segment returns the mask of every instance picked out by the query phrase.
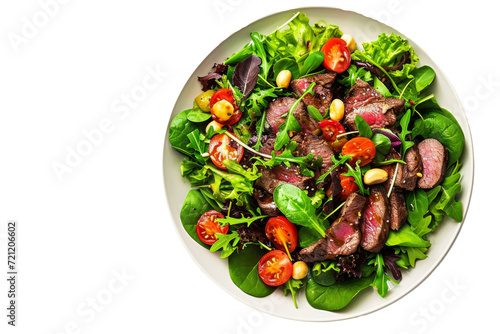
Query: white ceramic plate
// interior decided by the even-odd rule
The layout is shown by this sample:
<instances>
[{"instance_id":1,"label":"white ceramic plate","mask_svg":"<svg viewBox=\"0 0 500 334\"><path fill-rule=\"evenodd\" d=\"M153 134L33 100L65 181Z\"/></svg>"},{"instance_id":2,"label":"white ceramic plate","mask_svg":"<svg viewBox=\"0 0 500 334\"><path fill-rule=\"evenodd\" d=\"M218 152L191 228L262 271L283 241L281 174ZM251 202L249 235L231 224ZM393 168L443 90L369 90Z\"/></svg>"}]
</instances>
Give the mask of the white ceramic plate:
<instances>
[{"instance_id":1,"label":"white ceramic plate","mask_svg":"<svg viewBox=\"0 0 500 334\"><path fill-rule=\"evenodd\" d=\"M459 233L463 223L457 223L448 218L442 222L436 232L430 235L431 246L427 254L429 258L417 262L416 268L403 272L403 278L400 284L391 289L385 298L381 298L374 289L368 288L361 292L347 307L340 311L332 312L314 309L308 303L303 292L299 294L297 302L300 307L296 310L290 297L284 297L281 289L277 289L270 297L258 298L248 295L239 289L230 279L227 266L227 260L220 259L219 254L210 252L200 246L184 231L179 215L185 197L190 188L189 183L180 176L179 169L183 156L170 147L167 134L164 147L164 179L168 202L175 226L187 250L207 275L232 296L258 310L278 316L297 320L320 321L340 320L364 315L382 308L404 296L425 280L443 259L451 247ZM436 71L436 78L433 84L433 91L440 105L454 114L465 133L466 143L462 159L464 163L462 170L462 191L459 197L463 204L464 213L466 213L471 195L473 182L473 165L472 140L467 120L459 99L451 84L439 68L420 47L403 34L384 24L356 13L333 8L318 7L312 8L308 7L291 10L267 16L234 33L212 51L196 69L186 83L173 109L170 120L180 112L191 107L193 99L201 92L197 76L207 75L214 63L220 63L250 41L249 34L255 31L264 34L269 34L284 23L298 11L304 12L309 18L311 23L323 19L330 23L338 25L343 32L351 34L359 46L364 42L376 40L379 34L383 32L389 34L393 32L408 39L420 58L420 65L428 64Z\"/></svg>"}]
</instances>

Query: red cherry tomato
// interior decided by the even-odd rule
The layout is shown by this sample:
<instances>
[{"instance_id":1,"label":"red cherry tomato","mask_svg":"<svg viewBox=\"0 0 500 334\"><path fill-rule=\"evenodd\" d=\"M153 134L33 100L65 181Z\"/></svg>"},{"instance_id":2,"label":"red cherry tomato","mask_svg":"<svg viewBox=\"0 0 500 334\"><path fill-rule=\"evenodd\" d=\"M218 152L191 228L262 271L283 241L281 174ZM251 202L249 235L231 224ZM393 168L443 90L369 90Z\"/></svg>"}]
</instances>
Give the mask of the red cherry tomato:
<instances>
[{"instance_id":1,"label":"red cherry tomato","mask_svg":"<svg viewBox=\"0 0 500 334\"><path fill-rule=\"evenodd\" d=\"M324 67L331 71L339 73L344 72L350 66L351 58L350 52L347 46L345 41L340 38L332 38L323 45L321 50L325 55L323 63Z\"/></svg>"},{"instance_id":2,"label":"red cherry tomato","mask_svg":"<svg viewBox=\"0 0 500 334\"><path fill-rule=\"evenodd\" d=\"M291 277L293 270L293 266L291 261L287 255L283 251L279 250L273 250L264 255L260 260L258 264L258 273L260 277L264 283L270 286L278 286L284 284Z\"/></svg>"},{"instance_id":3,"label":"red cherry tomato","mask_svg":"<svg viewBox=\"0 0 500 334\"><path fill-rule=\"evenodd\" d=\"M235 161L239 163L241 161L244 152L243 147L236 142L227 135L225 134L216 134L211 140L209 146L209 151L210 157L212 161L218 168L223 169L227 169L224 164L223 165L224 160L231 160Z\"/></svg>"},{"instance_id":4,"label":"red cherry tomato","mask_svg":"<svg viewBox=\"0 0 500 334\"><path fill-rule=\"evenodd\" d=\"M286 251L287 248L289 252L293 252L297 245L298 236L296 226L283 216L277 216L269 219L266 225L265 230L266 236L279 250Z\"/></svg>"},{"instance_id":5,"label":"red cherry tomato","mask_svg":"<svg viewBox=\"0 0 500 334\"><path fill-rule=\"evenodd\" d=\"M355 182L353 177L347 176L342 175L342 173L346 173L346 171L344 170L339 172L340 182L342 189L340 196L341 201L345 201L349 194L350 194L359 190L358 186Z\"/></svg>"},{"instance_id":6,"label":"red cherry tomato","mask_svg":"<svg viewBox=\"0 0 500 334\"><path fill-rule=\"evenodd\" d=\"M227 234L229 229L229 225L221 226L217 221L217 219L225 217L222 214L214 210L209 211L204 213L199 219L196 226L196 231L198 236L202 242L208 245L214 244L217 240L216 233Z\"/></svg>"},{"instance_id":7,"label":"red cherry tomato","mask_svg":"<svg viewBox=\"0 0 500 334\"><path fill-rule=\"evenodd\" d=\"M331 142L335 142L336 140L337 135L344 133L345 133L345 129L344 128L338 121L330 119L321 120L318 124L321 129L323 132L323 136L327 141Z\"/></svg>"},{"instance_id":8,"label":"red cherry tomato","mask_svg":"<svg viewBox=\"0 0 500 334\"><path fill-rule=\"evenodd\" d=\"M349 163L353 166L358 160L360 166L366 165L372 161L376 153L376 149L374 143L370 139L363 137L355 137L347 142L342 149L342 155L347 156L351 156Z\"/></svg>"},{"instance_id":9,"label":"red cherry tomato","mask_svg":"<svg viewBox=\"0 0 500 334\"><path fill-rule=\"evenodd\" d=\"M241 110L237 107L232 90L228 88L224 88L216 91L210 100L210 108L212 116L212 119L223 125L231 125L239 121L242 115ZM234 109L233 114L228 120L222 120L214 113L213 108L214 105L221 100L224 100L228 102L232 105Z\"/></svg>"}]
</instances>

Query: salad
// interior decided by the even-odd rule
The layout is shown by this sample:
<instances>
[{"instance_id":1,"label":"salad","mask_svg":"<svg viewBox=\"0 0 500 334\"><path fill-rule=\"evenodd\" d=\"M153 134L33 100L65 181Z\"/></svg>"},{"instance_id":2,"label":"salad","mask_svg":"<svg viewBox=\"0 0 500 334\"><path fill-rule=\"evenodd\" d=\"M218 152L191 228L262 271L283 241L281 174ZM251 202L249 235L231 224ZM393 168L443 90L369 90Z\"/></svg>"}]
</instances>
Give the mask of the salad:
<instances>
[{"instance_id":1,"label":"salad","mask_svg":"<svg viewBox=\"0 0 500 334\"><path fill-rule=\"evenodd\" d=\"M465 144L464 134L453 114L441 107L432 92L435 71L427 65L420 66L418 56L406 39L394 34L380 34L377 40L360 44L337 26L323 21L311 25L307 16L299 12L270 35L251 32L247 45L198 76L201 94L193 96L192 107L177 114L169 126L170 145L185 156L179 168L192 187L186 197L180 215L185 231L201 246L227 260L231 279L244 293L263 298L280 288L297 306L296 295L302 289L311 307L332 311L343 309L361 290L373 287L382 298L404 278L402 273L426 258L430 243L428 237L446 216L458 222L463 220L462 204L456 197L461 190L460 160Z\"/></svg>"}]
</instances>

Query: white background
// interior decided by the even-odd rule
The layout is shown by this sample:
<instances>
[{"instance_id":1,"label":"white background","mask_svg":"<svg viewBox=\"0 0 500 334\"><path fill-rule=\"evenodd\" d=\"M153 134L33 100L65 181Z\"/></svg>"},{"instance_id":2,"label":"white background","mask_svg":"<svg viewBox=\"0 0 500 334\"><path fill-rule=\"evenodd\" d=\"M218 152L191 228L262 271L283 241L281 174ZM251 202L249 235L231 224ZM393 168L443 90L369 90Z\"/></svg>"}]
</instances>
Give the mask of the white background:
<instances>
[{"instance_id":1,"label":"white background","mask_svg":"<svg viewBox=\"0 0 500 334\"><path fill-rule=\"evenodd\" d=\"M499 110L495 103L500 91L498 15L486 0L462 3L434 1L279 1L199 0L195 1L123 0L119 1L71 0L52 8L52 16L44 22L41 5L49 0L2 1L0 8L0 265L0 333L163 333L167 332L242 333L266 333L334 331L406 333L483 332L497 324L499 294L496 282L499 223L496 211L499 203L486 191L498 188L494 161L498 162L497 131ZM464 227L448 256L430 277L406 297L381 311L352 320L330 323L298 322L261 314L229 296L203 274L186 252L175 231L167 206L162 176L162 152L167 123L177 95L192 71L212 49L233 32L261 17L281 10L314 5L324 5L352 10L387 23L416 41L445 72L460 96L470 122L475 148L475 176L474 193ZM20 228L19 267L18 328L6 326L7 286L4 277L6 221L17 218ZM106 131L93 147L79 147L89 153L59 178L52 168L55 162L64 163L71 149L76 149L99 125ZM142 84L149 71L169 72L132 108L115 113L125 95ZM27 21L38 24L35 30L26 28ZM14 39L24 33L27 39Z\"/></svg>"}]
</instances>

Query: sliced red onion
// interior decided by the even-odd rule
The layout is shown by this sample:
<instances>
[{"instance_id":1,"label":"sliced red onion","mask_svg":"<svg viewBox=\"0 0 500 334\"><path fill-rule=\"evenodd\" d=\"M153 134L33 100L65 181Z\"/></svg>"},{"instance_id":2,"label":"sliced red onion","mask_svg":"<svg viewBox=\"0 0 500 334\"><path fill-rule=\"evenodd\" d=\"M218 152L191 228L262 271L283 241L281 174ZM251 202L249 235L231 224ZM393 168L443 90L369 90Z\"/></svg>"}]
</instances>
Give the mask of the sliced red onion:
<instances>
[{"instance_id":1,"label":"sliced red onion","mask_svg":"<svg viewBox=\"0 0 500 334\"><path fill-rule=\"evenodd\" d=\"M382 134L389 138L391 141L391 146L393 147L397 146L401 144L401 141L398 135L394 134L391 130L386 129L376 128L377 129L372 129L372 132Z\"/></svg>"}]
</instances>

